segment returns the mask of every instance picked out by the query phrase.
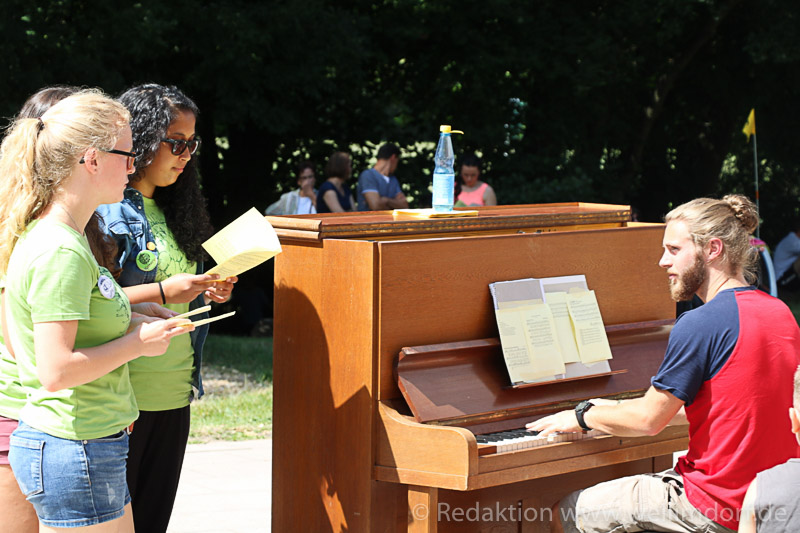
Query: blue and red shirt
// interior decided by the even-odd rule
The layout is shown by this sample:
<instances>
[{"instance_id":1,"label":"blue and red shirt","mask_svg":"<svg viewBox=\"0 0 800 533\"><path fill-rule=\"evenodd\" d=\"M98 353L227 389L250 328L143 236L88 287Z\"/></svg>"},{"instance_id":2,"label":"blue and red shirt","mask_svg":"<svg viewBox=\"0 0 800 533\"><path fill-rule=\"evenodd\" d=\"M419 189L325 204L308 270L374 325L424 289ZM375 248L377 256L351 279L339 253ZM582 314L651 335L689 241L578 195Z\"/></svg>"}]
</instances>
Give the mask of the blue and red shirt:
<instances>
[{"instance_id":1,"label":"blue and red shirt","mask_svg":"<svg viewBox=\"0 0 800 533\"><path fill-rule=\"evenodd\" d=\"M793 315L783 302L751 287L722 291L703 306L681 315L671 333L665 358L652 384L656 389L668 391L684 402L689 425L689 451L677 462L676 471L682 475L688 500L704 515L725 527L737 530L741 507L747 487L759 472L800 455L800 449L791 431L787 408L792 407L793 376L800 363L800 330Z\"/></svg>"}]
</instances>

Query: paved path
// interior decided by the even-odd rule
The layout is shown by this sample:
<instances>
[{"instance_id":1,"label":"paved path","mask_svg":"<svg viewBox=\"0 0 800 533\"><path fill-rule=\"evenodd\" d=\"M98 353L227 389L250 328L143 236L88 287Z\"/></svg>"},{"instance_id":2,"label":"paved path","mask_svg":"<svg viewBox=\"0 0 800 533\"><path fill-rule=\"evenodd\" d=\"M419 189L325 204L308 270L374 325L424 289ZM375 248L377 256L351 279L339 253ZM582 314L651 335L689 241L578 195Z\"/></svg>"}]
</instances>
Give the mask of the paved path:
<instances>
[{"instance_id":1,"label":"paved path","mask_svg":"<svg viewBox=\"0 0 800 533\"><path fill-rule=\"evenodd\" d=\"M271 517L271 439L235 442L218 442L206 444L192 444L188 446L175 505L168 532L173 533L269 533Z\"/></svg>"}]
</instances>

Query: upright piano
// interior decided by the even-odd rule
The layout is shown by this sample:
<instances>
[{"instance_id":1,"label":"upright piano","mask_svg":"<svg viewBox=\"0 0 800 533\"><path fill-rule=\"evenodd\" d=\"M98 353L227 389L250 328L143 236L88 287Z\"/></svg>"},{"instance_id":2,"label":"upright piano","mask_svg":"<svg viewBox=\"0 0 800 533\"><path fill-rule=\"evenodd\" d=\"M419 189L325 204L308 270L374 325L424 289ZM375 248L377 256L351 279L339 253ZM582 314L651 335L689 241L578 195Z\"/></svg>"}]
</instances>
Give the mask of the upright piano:
<instances>
[{"instance_id":1,"label":"upright piano","mask_svg":"<svg viewBox=\"0 0 800 533\"><path fill-rule=\"evenodd\" d=\"M571 491L625 475L668 469L673 452L687 448L686 427L670 427L656 437L567 436L527 445L499 445L485 436L524 427L525 422L594 397L624 398L642 395L661 360L675 311L663 270L658 267L664 225L631 222L628 206L577 203L480 208L478 217L434 219L394 218L390 212L267 217L280 236L283 251L275 262L272 532L548 532L550 506ZM502 360L489 284L495 281L583 274L595 292L614 354L611 367L624 373L535 387L512 388Z\"/></svg>"}]
</instances>

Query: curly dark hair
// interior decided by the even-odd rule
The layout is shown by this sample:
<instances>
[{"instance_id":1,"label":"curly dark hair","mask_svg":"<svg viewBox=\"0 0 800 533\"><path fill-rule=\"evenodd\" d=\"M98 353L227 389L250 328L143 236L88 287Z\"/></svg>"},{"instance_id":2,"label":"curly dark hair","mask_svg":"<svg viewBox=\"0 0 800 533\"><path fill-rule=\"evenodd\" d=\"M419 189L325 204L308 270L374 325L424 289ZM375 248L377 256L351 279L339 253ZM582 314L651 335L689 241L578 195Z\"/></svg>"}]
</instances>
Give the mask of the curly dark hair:
<instances>
[{"instance_id":1,"label":"curly dark hair","mask_svg":"<svg viewBox=\"0 0 800 533\"><path fill-rule=\"evenodd\" d=\"M171 124L181 112L188 112L198 117L199 111L195 103L175 86L164 86L157 84L145 84L128 89L118 99L131 113L131 126L133 141L133 150L137 153L135 173L130 176L129 183L141 180L142 173L153 161ZM214 233L205 199L200 189L197 157L192 157L174 184L166 187L157 187L154 193L154 201L164 213L166 222L177 243L187 258L193 261L202 261L208 258L201 245Z\"/></svg>"}]
</instances>

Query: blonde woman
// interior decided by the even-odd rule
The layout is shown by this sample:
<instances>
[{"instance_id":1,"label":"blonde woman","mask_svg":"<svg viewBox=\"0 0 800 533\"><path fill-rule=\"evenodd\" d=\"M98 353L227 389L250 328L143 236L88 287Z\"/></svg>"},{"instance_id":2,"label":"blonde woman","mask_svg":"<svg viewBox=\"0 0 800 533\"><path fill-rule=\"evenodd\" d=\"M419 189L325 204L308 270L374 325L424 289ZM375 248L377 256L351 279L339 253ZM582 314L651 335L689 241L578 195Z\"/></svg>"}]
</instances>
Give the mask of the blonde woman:
<instances>
[{"instance_id":1,"label":"blonde woman","mask_svg":"<svg viewBox=\"0 0 800 533\"><path fill-rule=\"evenodd\" d=\"M38 118L17 119L0 145L0 276L4 275L6 289L3 306L6 341L16 359L20 382L28 398L21 410L19 425L10 438L9 461L22 491L35 508L42 532L65 528L83 528L95 532L133 532L133 523L125 477L128 436L126 429L138 415L126 364L137 357L162 355L173 337L193 329L187 319L164 319L132 313L130 302L109 271L97 264L83 231L97 206L121 200L128 174L134 170L129 114L125 108L98 91L86 90L63 99ZM167 317L174 313L149 305L136 310Z\"/></svg>"}]
</instances>

